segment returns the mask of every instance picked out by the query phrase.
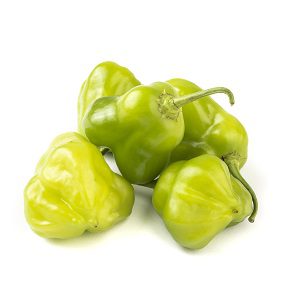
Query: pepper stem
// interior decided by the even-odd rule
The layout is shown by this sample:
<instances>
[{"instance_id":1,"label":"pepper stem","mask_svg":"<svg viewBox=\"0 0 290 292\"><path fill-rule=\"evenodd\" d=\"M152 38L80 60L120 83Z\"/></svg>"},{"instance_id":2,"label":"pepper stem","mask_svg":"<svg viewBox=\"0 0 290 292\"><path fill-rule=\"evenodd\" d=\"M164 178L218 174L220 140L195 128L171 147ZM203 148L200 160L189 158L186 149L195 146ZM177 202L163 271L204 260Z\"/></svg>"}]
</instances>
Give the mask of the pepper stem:
<instances>
[{"instance_id":1,"label":"pepper stem","mask_svg":"<svg viewBox=\"0 0 290 292\"><path fill-rule=\"evenodd\" d=\"M240 173L239 168L239 163L232 155L228 155L228 156L223 157L223 159L227 165L232 176L239 180L248 191L250 194L252 198L253 206L253 210L251 214L248 219L249 222L253 223L255 220L256 215L258 210L258 201L256 196L255 193L251 187L247 182L242 176Z\"/></svg>"},{"instance_id":2,"label":"pepper stem","mask_svg":"<svg viewBox=\"0 0 290 292\"><path fill-rule=\"evenodd\" d=\"M206 96L218 93L223 93L227 95L228 95L230 104L233 105L235 102L233 93L228 89L224 87L215 87L206 90L202 90L195 93L178 97L173 99L174 100L174 104L179 108L191 102L199 99Z\"/></svg>"}]
</instances>

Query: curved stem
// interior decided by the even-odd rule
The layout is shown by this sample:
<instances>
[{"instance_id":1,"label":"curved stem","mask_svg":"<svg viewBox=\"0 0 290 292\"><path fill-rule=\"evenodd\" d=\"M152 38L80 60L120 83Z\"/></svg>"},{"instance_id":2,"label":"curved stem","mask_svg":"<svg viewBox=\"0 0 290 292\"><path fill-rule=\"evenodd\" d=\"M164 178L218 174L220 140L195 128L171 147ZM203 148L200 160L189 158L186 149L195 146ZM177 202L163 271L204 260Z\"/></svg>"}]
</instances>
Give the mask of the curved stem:
<instances>
[{"instance_id":1,"label":"curved stem","mask_svg":"<svg viewBox=\"0 0 290 292\"><path fill-rule=\"evenodd\" d=\"M230 104L233 105L235 102L233 93L228 89L224 87L215 87L206 90L202 90L195 93L178 97L173 99L174 100L174 104L179 108L191 102L201 98L212 94L221 93L228 95Z\"/></svg>"},{"instance_id":2,"label":"curved stem","mask_svg":"<svg viewBox=\"0 0 290 292\"><path fill-rule=\"evenodd\" d=\"M258 210L258 201L256 196L255 193L251 187L242 176L240 173L239 169L238 164L234 159L229 159L225 158L224 160L227 165L232 176L239 180L248 191L250 194L252 198L253 206L253 210L249 218L248 219L249 222L253 223Z\"/></svg>"}]
</instances>

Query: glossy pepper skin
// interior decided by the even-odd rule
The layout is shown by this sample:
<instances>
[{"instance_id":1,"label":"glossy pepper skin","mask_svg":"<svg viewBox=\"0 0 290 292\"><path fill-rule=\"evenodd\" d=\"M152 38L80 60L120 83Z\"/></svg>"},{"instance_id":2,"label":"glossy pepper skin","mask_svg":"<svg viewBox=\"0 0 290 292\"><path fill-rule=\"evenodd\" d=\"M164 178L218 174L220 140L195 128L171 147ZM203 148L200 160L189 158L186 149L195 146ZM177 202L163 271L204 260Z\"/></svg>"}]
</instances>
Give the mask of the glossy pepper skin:
<instances>
[{"instance_id":1,"label":"glossy pepper skin","mask_svg":"<svg viewBox=\"0 0 290 292\"><path fill-rule=\"evenodd\" d=\"M247 159L248 137L245 129L238 119L227 112L210 97L207 96L192 103L187 104L182 108L185 126L185 130L183 140L173 151L171 157L171 162L190 159L203 154L212 154L224 160L227 164L232 175L236 178L241 181L251 194L253 198L253 202L255 207L252 216L248 219L253 223L258 207L258 203L254 192L249 185L240 174L239 170L245 163ZM202 89L192 82L182 79L177 78L166 81L172 85L180 96L184 96L198 92Z\"/></svg>"},{"instance_id":2,"label":"glossy pepper skin","mask_svg":"<svg viewBox=\"0 0 290 292\"><path fill-rule=\"evenodd\" d=\"M46 238L55 238L64 239L79 236L85 231L94 232L102 231L111 227L118 222L130 215L134 201L133 187L127 181L117 174L113 173L108 166L99 150L82 136L76 133L66 133L57 137L52 143L47 151L40 160L37 166L35 175L29 182L26 187L24 192L25 212L26 218L32 229L39 235Z\"/></svg>"},{"instance_id":3,"label":"glossy pepper skin","mask_svg":"<svg viewBox=\"0 0 290 292\"><path fill-rule=\"evenodd\" d=\"M152 197L154 207L163 220L167 228L175 240L184 247L191 249L199 249L205 246L220 232L227 227L239 223L252 213L252 199L250 194L238 180L231 176L227 166L222 160L215 156L205 154L187 161L181 161L171 164L161 175L154 189L153 198Z\"/></svg>"},{"instance_id":4,"label":"glossy pepper skin","mask_svg":"<svg viewBox=\"0 0 290 292\"><path fill-rule=\"evenodd\" d=\"M134 87L123 95L116 97L104 97L95 100L87 112L83 120L83 131L89 140L96 145L110 148L113 153L119 169L124 177L132 183L139 184L146 184L156 178L168 163L172 151L182 140L184 133L184 124L181 106L195 98L199 98L200 93L180 99L171 85L163 82L156 82L149 86L142 85Z\"/></svg>"},{"instance_id":5,"label":"glossy pepper skin","mask_svg":"<svg viewBox=\"0 0 290 292\"><path fill-rule=\"evenodd\" d=\"M105 96L118 96L123 94L132 88L141 84L135 77L133 73L126 68L121 66L116 63L107 61L100 64L96 66L82 85L79 95L78 102L78 120L79 130L81 131L82 120L84 116L86 111L92 102L96 99Z\"/></svg>"},{"instance_id":6,"label":"glossy pepper skin","mask_svg":"<svg viewBox=\"0 0 290 292\"><path fill-rule=\"evenodd\" d=\"M207 96L192 103L187 104L183 108L183 113L185 125L185 130L182 143L176 147L172 154L171 161L177 161L192 158L204 154L210 154L215 155L221 158L227 154L234 153L238 154L238 159L241 168L246 161L247 157L248 137L245 129L241 123L233 116L227 112L210 97ZM168 81L177 91L180 96L187 95L202 90L200 87L189 81L182 79L172 79Z\"/></svg>"},{"instance_id":7,"label":"glossy pepper skin","mask_svg":"<svg viewBox=\"0 0 290 292\"><path fill-rule=\"evenodd\" d=\"M171 95L175 95L174 89L169 84L163 83L156 83L150 86L141 85L133 88L123 95L118 97L104 97L96 100L88 112L84 119L83 128L85 134L91 142L98 146L102 146L109 147L113 153L119 169L124 177L132 183L147 183L154 179L168 163L171 151L179 144L182 139L184 131L184 125L181 110L173 107L171 108L169 103L167 110L165 99L170 95L162 94L164 90Z\"/></svg>"}]
</instances>

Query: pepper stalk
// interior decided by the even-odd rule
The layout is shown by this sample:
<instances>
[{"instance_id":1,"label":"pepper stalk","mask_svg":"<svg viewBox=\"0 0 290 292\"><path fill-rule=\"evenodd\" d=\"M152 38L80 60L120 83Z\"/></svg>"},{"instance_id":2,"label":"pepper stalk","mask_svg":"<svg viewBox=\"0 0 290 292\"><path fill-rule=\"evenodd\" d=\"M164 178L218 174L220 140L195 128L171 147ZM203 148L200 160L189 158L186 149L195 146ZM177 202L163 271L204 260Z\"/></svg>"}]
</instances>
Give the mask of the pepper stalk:
<instances>
[{"instance_id":1,"label":"pepper stalk","mask_svg":"<svg viewBox=\"0 0 290 292\"><path fill-rule=\"evenodd\" d=\"M239 167L239 162L237 158L237 156L240 154L236 153L231 153L229 154L222 157L222 158L227 165L232 176L234 177L243 184L243 186L247 189L250 194L252 198L253 206L253 211L249 218L248 217L248 221L252 223L255 221L255 217L257 213L258 209L258 201L256 196L255 193L251 187L243 177L240 172Z\"/></svg>"}]
</instances>

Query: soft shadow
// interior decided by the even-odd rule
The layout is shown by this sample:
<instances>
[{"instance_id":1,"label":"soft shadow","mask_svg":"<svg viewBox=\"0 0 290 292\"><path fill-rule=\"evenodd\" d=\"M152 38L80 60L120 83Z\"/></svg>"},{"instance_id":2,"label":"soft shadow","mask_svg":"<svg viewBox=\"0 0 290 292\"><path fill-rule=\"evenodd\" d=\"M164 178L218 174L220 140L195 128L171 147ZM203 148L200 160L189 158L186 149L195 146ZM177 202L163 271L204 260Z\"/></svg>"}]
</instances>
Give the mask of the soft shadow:
<instances>
[{"instance_id":1,"label":"soft shadow","mask_svg":"<svg viewBox=\"0 0 290 292\"><path fill-rule=\"evenodd\" d=\"M244 221L238 224L231 226L228 227L219 233L204 247L200 249L194 250L189 249L187 248L181 247L184 252L188 254L197 255L201 255L205 252L207 254L211 253L212 254L219 254L228 247L231 243L234 244L238 241L235 241L240 237L242 241L243 236L247 233L252 226L252 224L247 221L247 219L244 220Z\"/></svg>"},{"instance_id":2,"label":"soft shadow","mask_svg":"<svg viewBox=\"0 0 290 292\"><path fill-rule=\"evenodd\" d=\"M110 239L115 240L114 236L118 236L122 234L125 236L131 235L131 231L142 230L139 225L150 220L155 211L154 210L151 201L152 193L152 189L140 186L134 186L135 192L135 203L131 215L123 221L119 223L107 230L94 233L89 232L85 232L80 236L75 238L67 239L47 239L47 243L61 247L81 248L89 246L94 246L100 244L105 241ZM121 229L127 230L122 233Z\"/></svg>"},{"instance_id":3,"label":"soft shadow","mask_svg":"<svg viewBox=\"0 0 290 292\"><path fill-rule=\"evenodd\" d=\"M84 247L97 245L106 240L114 234L114 232L118 232L120 228L123 228L123 225L127 223L125 222L129 219L128 218L123 221L118 223L109 229L107 230L93 233L85 231L81 236L73 238L67 239L47 239L48 243L54 245L61 247L82 248Z\"/></svg>"},{"instance_id":4,"label":"soft shadow","mask_svg":"<svg viewBox=\"0 0 290 292\"><path fill-rule=\"evenodd\" d=\"M143 220L144 222L149 220L152 215L153 215L155 211L152 205L152 196L153 190L149 188L137 185L134 185L135 195L135 203L133 211L134 213L138 212L138 217L140 217L139 219Z\"/></svg>"}]
</instances>

